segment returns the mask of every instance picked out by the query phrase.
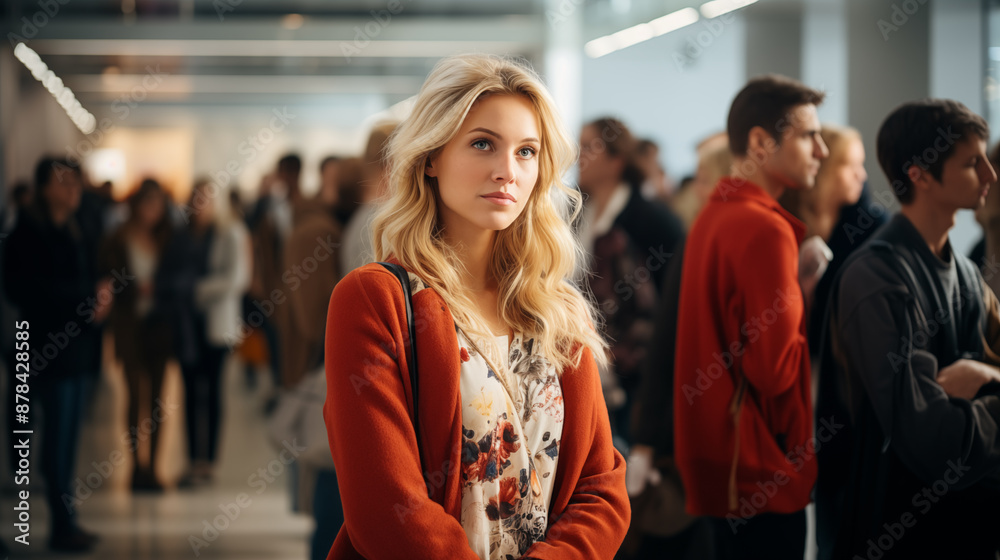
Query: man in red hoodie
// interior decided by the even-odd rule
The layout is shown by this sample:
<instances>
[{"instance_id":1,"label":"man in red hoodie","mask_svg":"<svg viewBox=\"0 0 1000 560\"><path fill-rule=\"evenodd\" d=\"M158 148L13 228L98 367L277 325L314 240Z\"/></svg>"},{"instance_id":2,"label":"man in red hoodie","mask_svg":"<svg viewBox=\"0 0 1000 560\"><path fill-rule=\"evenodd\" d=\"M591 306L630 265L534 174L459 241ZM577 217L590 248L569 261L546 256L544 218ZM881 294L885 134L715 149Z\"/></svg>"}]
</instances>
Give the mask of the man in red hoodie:
<instances>
[{"instance_id":1,"label":"man in red hoodie","mask_svg":"<svg viewBox=\"0 0 1000 560\"><path fill-rule=\"evenodd\" d=\"M806 338L804 301L798 281L798 257L805 226L776 202L785 189L812 189L821 160L827 156L816 108L825 95L783 76L765 76L751 80L733 100L727 126L733 161L732 176L723 178L690 231L683 264L675 368L675 419L676 461L684 482L688 513L712 517L721 558L802 559L806 540L806 508L817 473L810 393L810 361Z\"/></svg>"}]
</instances>

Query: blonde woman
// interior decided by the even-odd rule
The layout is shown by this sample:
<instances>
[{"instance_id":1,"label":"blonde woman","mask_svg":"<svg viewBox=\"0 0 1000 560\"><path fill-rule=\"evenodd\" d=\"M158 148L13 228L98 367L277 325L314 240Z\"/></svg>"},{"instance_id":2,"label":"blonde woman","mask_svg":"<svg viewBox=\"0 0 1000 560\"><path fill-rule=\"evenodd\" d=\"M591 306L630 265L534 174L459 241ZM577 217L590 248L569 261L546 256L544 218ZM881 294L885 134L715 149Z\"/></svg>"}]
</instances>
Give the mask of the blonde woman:
<instances>
[{"instance_id":1,"label":"blonde woman","mask_svg":"<svg viewBox=\"0 0 1000 560\"><path fill-rule=\"evenodd\" d=\"M712 135L701 142L697 147L698 163L693 182L674 196L671 202L671 206L675 213L681 218L685 232L689 231L701 210L708 201L720 179L731 174L732 156L728 144L728 135L723 132Z\"/></svg>"},{"instance_id":2,"label":"blonde woman","mask_svg":"<svg viewBox=\"0 0 1000 560\"><path fill-rule=\"evenodd\" d=\"M820 165L814 188L806 190L787 189L779 201L782 206L802 221L806 228L805 239L800 252L799 276L809 311L814 308L814 297L818 283L824 275L834 255L827 245L840 218L842 209L858 202L861 197L867 174L864 166L865 154L862 138L857 129L826 124L822 126L821 135L831 154Z\"/></svg>"},{"instance_id":3,"label":"blonde woman","mask_svg":"<svg viewBox=\"0 0 1000 560\"><path fill-rule=\"evenodd\" d=\"M488 56L459 56L440 61L423 85L410 118L401 124L390 141L388 194L373 225L375 257L402 265L409 272L416 332L418 399L413 403L404 333L407 329L404 296L398 279L378 264L369 264L341 279L330 300L326 338L327 398L324 411L346 519L328 558L613 558L631 517L624 485L624 459L614 450L595 360L606 360L592 305L570 280L583 258L570 227L571 209L579 209L580 195L559 180L575 158L573 143L560 122L550 96L534 72L516 61ZM415 408L418 418L416 435L411 413Z\"/></svg>"}]
</instances>

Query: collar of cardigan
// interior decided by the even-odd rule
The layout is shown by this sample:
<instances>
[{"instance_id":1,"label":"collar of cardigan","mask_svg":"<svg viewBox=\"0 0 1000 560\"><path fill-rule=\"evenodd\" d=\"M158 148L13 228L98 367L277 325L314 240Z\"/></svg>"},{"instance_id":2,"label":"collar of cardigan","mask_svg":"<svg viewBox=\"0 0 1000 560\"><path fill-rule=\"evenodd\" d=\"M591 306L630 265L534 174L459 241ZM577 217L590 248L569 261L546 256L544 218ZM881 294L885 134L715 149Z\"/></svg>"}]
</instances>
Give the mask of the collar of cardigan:
<instances>
[{"instance_id":1,"label":"collar of cardigan","mask_svg":"<svg viewBox=\"0 0 1000 560\"><path fill-rule=\"evenodd\" d=\"M748 180L731 177L724 177L719 181L710 199L722 202L741 201L747 201L759 204L774 211L790 224L799 244L803 241L806 229L804 223L785 209L760 186Z\"/></svg>"}]
</instances>

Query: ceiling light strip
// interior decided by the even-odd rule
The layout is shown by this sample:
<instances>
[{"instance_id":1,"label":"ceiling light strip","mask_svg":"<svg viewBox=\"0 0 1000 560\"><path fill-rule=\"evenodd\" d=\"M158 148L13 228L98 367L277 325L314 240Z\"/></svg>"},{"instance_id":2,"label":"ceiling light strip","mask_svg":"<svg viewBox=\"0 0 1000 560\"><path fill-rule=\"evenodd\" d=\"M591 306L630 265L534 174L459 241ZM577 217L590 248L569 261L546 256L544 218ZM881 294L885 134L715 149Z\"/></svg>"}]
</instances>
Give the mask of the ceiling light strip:
<instances>
[{"instance_id":1,"label":"ceiling light strip","mask_svg":"<svg viewBox=\"0 0 1000 560\"><path fill-rule=\"evenodd\" d=\"M597 58L665 34L690 25L698 21L699 17L698 11L693 8L688 7L644 23L587 42L584 47L585 53L592 58Z\"/></svg>"},{"instance_id":2,"label":"ceiling light strip","mask_svg":"<svg viewBox=\"0 0 1000 560\"><path fill-rule=\"evenodd\" d=\"M19 43L14 50L15 57L19 59L31 72L34 77L54 96L56 100L64 109L74 124L85 134L90 134L96 127L96 118L88 111L84 109L71 90L63 84L62 79L55 75L41 59L35 51L23 43Z\"/></svg>"}]
</instances>

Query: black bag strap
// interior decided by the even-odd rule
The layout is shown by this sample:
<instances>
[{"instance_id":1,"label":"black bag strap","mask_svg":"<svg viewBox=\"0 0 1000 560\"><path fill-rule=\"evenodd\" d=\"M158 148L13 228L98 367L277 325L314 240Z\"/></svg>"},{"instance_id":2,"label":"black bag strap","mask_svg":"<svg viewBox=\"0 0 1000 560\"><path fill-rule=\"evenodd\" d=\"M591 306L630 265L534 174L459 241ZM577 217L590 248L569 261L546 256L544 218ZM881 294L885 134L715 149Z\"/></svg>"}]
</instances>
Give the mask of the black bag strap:
<instances>
[{"instance_id":1,"label":"black bag strap","mask_svg":"<svg viewBox=\"0 0 1000 560\"><path fill-rule=\"evenodd\" d=\"M417 443L418 459L422 448L420 441L418 395L418 379L417 356L415 341L416 336L412 305L412 296L408 272L402 266L392 263L378 262L385 268L396 276L402 286L407 322L407 338L405 342L406 361L408 366L413 404L412 421Z\"/></svg>"}]
</instances>

